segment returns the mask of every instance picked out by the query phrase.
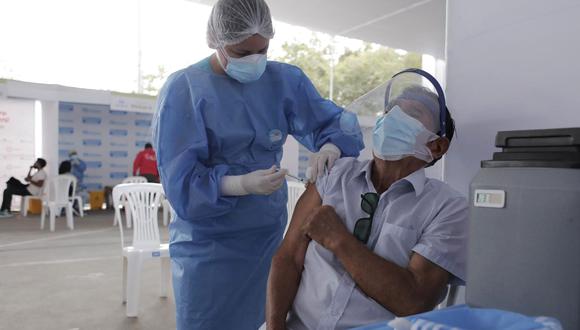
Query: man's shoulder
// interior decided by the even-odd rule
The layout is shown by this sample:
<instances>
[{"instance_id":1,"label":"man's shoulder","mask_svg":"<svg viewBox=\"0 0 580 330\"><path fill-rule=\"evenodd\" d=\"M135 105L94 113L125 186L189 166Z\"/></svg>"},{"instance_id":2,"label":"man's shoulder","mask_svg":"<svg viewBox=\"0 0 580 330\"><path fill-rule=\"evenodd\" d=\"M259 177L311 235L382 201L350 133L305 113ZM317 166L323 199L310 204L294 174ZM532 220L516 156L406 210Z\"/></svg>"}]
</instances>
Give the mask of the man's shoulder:
<instances>
[{"instance_id":1,"label":"man's shoulder","mask_svg":"<svg viewBox=\"0 0 580 330\"><path fill-rule=\"evenodd\" d=\"M343 176L351 174L357 174L365 168L368 164L369 160L359 160L353 157L345 157L337 160L334 165L330 172L330 176Z\"/></svg>"},{"instance_id":2,"label":"man's shoulder","mask_svg":"<svg viewBox=\"0 0 580 330\"><path fill-rule=\"evenodd\" d=\"M464 208L468 208L468 202L466 197L461 193L446 183L437 179L427 178L426 181L424 195L425 198L432 201L436 201L442 208L446 205L452 205L455 207Z\"/></svg>"}]
</instances>

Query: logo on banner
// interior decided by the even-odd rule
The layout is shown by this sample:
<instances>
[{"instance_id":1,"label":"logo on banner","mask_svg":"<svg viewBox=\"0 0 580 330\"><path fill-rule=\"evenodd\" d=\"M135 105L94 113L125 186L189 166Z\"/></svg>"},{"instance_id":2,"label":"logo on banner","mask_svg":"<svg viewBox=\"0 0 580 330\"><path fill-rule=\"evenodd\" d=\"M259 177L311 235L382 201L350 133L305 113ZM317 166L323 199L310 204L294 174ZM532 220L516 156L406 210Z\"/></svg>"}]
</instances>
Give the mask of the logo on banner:
<instances>
[{"instance_id":1,"label":"logo on banner","mask_svg":"<svg viewBox=\"0 0 580 330\"><path fill-rule=\"evenodd\" d=\"M111 120L110 123L111 125L122 126L127 126L129 123L127 121L123 121Z\"/></svg>"},{"instance_id":2,"label":"logo on banner","mask_svg":"<svg viewBox=\"0 0 580 330\"><path fill-rule=\"evenodd\" d=\"M125 169L129 166L126 164L118 164L112 163L114 164L110 164L110 168L123 169Z\"/></svg>"},{"instance_id":3,"label":"logo on banner","mask_svg":"<svg viewBox=\"0 0 580 330\"><path fill-rule=\"evenodd\" d=\"M127 116L128 114L128 112L126 111L110 110L110 114L114 116Z\"/></svg>"},{"instance_id":4,"label":"logo on banner","mask_svg":"<svg viewBox=\"0 0 580 330\"><path fill-rule=\"evenodd\" d=\"M127 147L130 145L127 143L120 143L116 142L112 142L111 141L110 146L115 147Z\"/></svg>"},{"instance_id":5,"label":"logo on banner","mask_svg":"<svg viewBox=\"0 0 580 330\"><path fill-rule=\"evenodd\" d=\"M128 130L122 129L111 129L109 133L110 133L110 136L128 136Z\"/></svg>"},{"instance_id":6,"label":"logo on banner","mask_svg":"<svg viewBox=\"0 0 580 330\"><path fill-rule=\"evenodd\" d=\"M83 141L83 145L86 146L101 146L102 144L102 140L98 139L84 139Z\"/></svg>"},{"instance_id":7,"label":"logo on banner","mask_svg":"<svg viewBox=\"0 0 580 330\"><path fill-rule=\"evenodd\" d=\"M151 125L151 120L142 119L139 119L135 120L135 126L140 127L150 127Z\"/></svg>"},{"instance_id":8,"label":"logo on banner","mask_svg":"<svg viewBox=\"0 0 580 330\"><path fill-rule=\"evenodd\" d=\"M96 158L101 158L103 155L99 153L90 153L87 152L83 153L84 158L85 157Z\"/></svg>"},{"instance_id":9,"label":"logo on banner","mask_svg":"<svg viewBox=\"0 0 580 330\"><path fill-rule=\"evenodd\" d=\"M140 148L145 146L145 144L149 142L146 141L136 141L135 144L136 147L140 147Z\"/></svg>"},{"instance_id":10,"label":"logo on banner","mask_svg":"<svg viewBox=\"0 0 580 330\"><path fill-rule=\"evenodd\" d=\"M95 131L84 130L83 129L82 134L87 135L97 136L101 136L101 132Z\"/></svg>"},{"instance_id":11,"label":"logo on banner","mask_svg":"<svg viewBox=\"0 0 580 330\"><path fill-rule=\"evenodd\" d=\"M128 173L126 172L110 172L109 176L110 176L111 179L123 179L128 177Z\"/></svg>"},{"instance_id":12,"label":"logo on banner","mask_svg":"<svg viewBox=\"0 0 580 330\"><path fill-rule=\"evenodd\" d=\"M89 168L95 169L102 168L102 166L103 166L101 161L87 161L85 163L88 169Z\"/></svg>"},{"instance_id":13,"label":"logo on banner","mask_svg":"<svg viewBox=\"0 0 580 330\"><path fill-rule=\"evenodd\" d=\"M85 175L84 178L86 180L99 180L103 179L103 176L101 175Z\"/></svg>"},{"instance_id":14,"label":"logo on banner","mask_svg":"<svg viewBox=\"0 0 580 330\"><path fill-rule=\"evenodd\" d=\"M100 125L102 121L102 119L98 117L84 117L82 118L82 122L83 124L94 125Z\"/></svg>"},{"instance_id":15,"label":"logo on banner","mask_svg":"<svg viewBox=\"0 0 580 330\"><path fill-rule=\"evenodd\" d=\"M136 136L139 137L144 137L148 138L150 137L150 133L146 132L136 132Z\"/></svg>"},{"instance_id":16,"label":"logo on banner","mask_svg":"<svg viewBox=\"0 0 580 330\"><path fill-rule=\"evenodd\" d=\"M72 127L60 127L59 130L59 134L66 135L70 135L74 134L74 128Z\"/></svg>"},{"instance_id":17,"label":"logo on banner","mask_svg":"<svg viewBox=\"0 0 580 330\"><path fill-rule=\"evenodd\" d=\"M128 152L126 151L111 151L110 153L110 157L113 158L127 158L128 156Z\"/></svg>"},{"instance_id":18,"label":"logo on banner","mask_svg":"<svg viewBox=\"0 0 580 330\"><path fill-rule=\"evenodd\" d=\"M59 105L59 111L60 113L73 112L74 108L74 106L73 104L60 102Z\"/></svg>"}]
</instances>

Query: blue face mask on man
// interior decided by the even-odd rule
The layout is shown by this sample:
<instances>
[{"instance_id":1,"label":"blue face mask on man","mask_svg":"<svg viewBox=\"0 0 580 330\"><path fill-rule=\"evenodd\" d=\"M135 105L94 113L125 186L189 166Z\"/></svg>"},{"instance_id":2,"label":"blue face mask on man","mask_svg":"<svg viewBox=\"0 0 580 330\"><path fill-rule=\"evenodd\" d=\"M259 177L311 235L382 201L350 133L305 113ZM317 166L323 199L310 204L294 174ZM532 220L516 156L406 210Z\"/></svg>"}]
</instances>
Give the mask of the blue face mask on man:
<instances>
[{"instance_id":1,"label":"blue face mask on man","mask_svg":"<svg viewBox=\"0 0 580 330\"><path fill-rule=\"evenodd\" d=\"M438 136L427 129L421 122L405 113L399 106L395 106L389 112L378 119L373 132L373 147L374 155L382 160L395 161L410 156L412 156L430 163L433 159L430 149L427 147L427 143L438 138Z\"/></svg>"},{"instance_id":2,"label":"blue face mask on man","mask_svg":"<svg viewBox=\"0 0 580 330\"><path fill-rule=\"evenodd\" d=\"M267 57L263 54L256 54L250 55L240 58L235 58L228 56L225 49L221 51L227 59L227 64L224 69L229 76L241 83L246 83L258 80L265 71L267 63Z\"/></svg>"}]
</instances>

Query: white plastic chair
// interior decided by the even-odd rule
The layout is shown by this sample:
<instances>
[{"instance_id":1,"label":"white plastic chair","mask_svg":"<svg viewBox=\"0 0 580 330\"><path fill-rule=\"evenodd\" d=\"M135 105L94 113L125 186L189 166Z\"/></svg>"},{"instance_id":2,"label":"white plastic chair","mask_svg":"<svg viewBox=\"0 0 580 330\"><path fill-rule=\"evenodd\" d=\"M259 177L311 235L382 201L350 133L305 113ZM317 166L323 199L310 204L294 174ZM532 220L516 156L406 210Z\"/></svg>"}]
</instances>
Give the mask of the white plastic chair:
<instances>
[{"instance_id":1,"label":"white plastic chair","mask_svg":"<svg viewBox=\"0 0 580 330\"><path fill-rule=\"evenodd\" d=\"M131 184L121 184L113 187L113 201L119 222L123 260L123 302L126 302L126 316L131 317L136 317L138 313L141 269L143 260L161 258L161 297L167 297L170 267L169 250L169 244L161 244L158 223L158 210L163 194L163 190L160 184L150 183L135 183ZM125 246L119 206L124 199L134 221L133 239L132 246Z\"/></svg>"},{"instance_id":2,"label":"white plastic chair","mask_svg":"<svg viewBox=\"0 0 580 330\"><path fill-rule=\"evenodd\" d=\"M147 178L146 178L142 176L131 176L122 180L122 183L147 183Z\"/></svg>"},{"instance_id":3,"label":"white plastic chair","mask_svg":"<svg viewBox=\"0 0 580 330\"><path fill-rule=\"evenodd\" d=\"M167 227L169 223L173 221L174 219L173 214L173 210L168 200L165 197L162 202L161 204L163 209L163 225Z\"/></svg>"},{"instance_id":4,"label":"white plastic chair","mask_svg":"<svg viewBox=\"0 0 580 330\"><path fill-rule=\"evenodd\" d=\"M84 217L83 202L82 198L80 195L76 195L77 190L77 180L75 176L74 184L72 190L72 194L69 195L70 202L74 205L75 200L78 204L79 208L79 212L77 213L75 209L73 207L73 213L79 215L81 218Z\"/></svg>"},{"instance_id":5,"label":"white plastic chair","mask_svg":"<svg viewBox=\"0 0 580 330\"><path fill-rule=\"evenodd\" d=\"M47 185L46 180L45 181L42 187L41 186L41 191L39 195L34 195L22 196L21 201L21 208L20 208L22 216L26 217L28 214L29 203L31 199L35 199L41 201L42 203L42 198L44 194L44 190Z\"/></svg>"},{"instance_id":6,"label":"white plastic chair","mask_svg":"<svg viewBox=\"0 0 580 330\"><path fill-rule=\"evenodd\" d=\"M295 208L298 201L300 197L306 189L304 183L298 182L291 181L287 182L288 188L288 199L287 206L288 220L284 234L285 234L287 230Z\"/></svg>"},{"instance_id":7,"label":"white plastic chair","mask_svg":"<svg viewBox=\"0 0 580 330\"><path fill-rule=\"evenodd\" d=\"M131 176L122 180L122 184L133 183L147 183L147 179L145 177L141 176ZM126 200L122 200L119 206L118 205L119 209L121 206L125 209L126 223L127 228L131 228L132 225L131 214L127 209ZM116 226L119 221L120 221L120 217L118 219L115 212L115 216L113 226ZM119 215L120 216L120 212Z\"/></svg>"},{"instance_id":8,"label":"white plastic chair","mask_svg":"<svg viewBox=\"0 0 580 330\"><path fill-rule=\"evenodd\" d=\"M43 231L46 213L49 213L50 221L50 231L54 233L55 227L55 217L60 214L61 210L65 207L66 211L67 226L70 230L74 230L74 223L72 202L69 195L69 190L76 185L76 179L73 175L60 175L47 181L46 187L46 194L42 197L41 228Z\"/></svg>"}]
</instances>

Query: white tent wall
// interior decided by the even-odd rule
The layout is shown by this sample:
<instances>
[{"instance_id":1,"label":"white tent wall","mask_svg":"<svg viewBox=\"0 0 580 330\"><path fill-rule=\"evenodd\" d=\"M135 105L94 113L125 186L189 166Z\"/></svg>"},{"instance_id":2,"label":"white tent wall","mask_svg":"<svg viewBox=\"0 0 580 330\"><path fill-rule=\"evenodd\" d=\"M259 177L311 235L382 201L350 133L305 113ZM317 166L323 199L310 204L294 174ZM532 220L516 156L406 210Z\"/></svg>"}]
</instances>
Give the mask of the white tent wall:
<instances>
[{"instance_id":1,"label":"white tent wall","mask_svg":"<svg viewBox=\"0 0 580 330\"><path fill-rule=\"evenodd\" d=\"M59 156L58 158L59 126L59 116L58 101L41 101L42 111L42 155L50 166L47 167L49 176L56 176L58 172Z\"/></svg>"},{"instance_id":2,"label":"white tent wall","mask_svg":"<svg viewBox=\"0 0 580 330\"><path fill-rule=\"evenodd\" d=\"M518 0L506 1L498 0L478 1L448 0L447 77L447 103L454 116L458 129L457 139L453 141L446 163L445 174L446 181L464 194L468 194L469 183L479 169L480 160L490 159L495 149L494 144L496 131L507 130L549 128L580 126L580 62L578 58L580 47L578 40L580 33L580 2L576 0L564 0L542 1Z\"/></svg>"},{"instance_id":3,"label":"white tent wall","mask_svg":"<svg viewBox=\"0 0 580 330\"><path fill-rule=\"evenodd\" d=\"M6 187L5 182L12 176L24 183L24 179L29 168L34 162L34 102L30 100L14 99L0 99L0 192L3 192ZM15 197L12 201L13 210L18 208L20 199Z\"/></svg>"}]
</instances>

